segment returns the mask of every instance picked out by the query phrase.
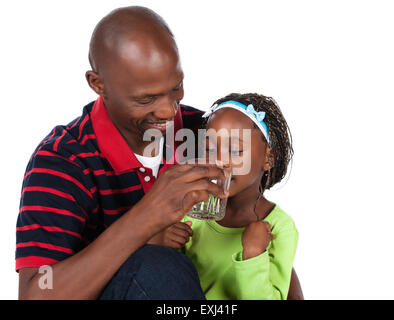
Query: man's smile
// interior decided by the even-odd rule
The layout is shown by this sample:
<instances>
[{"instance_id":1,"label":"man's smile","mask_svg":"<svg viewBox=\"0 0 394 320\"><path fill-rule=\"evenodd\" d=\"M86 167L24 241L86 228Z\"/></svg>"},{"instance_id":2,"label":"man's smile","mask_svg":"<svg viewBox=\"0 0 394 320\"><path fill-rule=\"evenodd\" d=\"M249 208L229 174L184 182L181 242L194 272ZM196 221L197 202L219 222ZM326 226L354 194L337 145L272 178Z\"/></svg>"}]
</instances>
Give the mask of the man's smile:
<instances>
[{"instance_id":1,"label":"man's smile","mask_svg":"<svg viewBox=\"0 0 394 320\"><path fill-rule=\"evenodd\" d=\"M161 121L155 122L149 121L145 122L145 123L147 127L157 129L161 131L164 131L170 127L173 122L173 120L168 120L170 121Z\"/></svg>"}]
</instances>

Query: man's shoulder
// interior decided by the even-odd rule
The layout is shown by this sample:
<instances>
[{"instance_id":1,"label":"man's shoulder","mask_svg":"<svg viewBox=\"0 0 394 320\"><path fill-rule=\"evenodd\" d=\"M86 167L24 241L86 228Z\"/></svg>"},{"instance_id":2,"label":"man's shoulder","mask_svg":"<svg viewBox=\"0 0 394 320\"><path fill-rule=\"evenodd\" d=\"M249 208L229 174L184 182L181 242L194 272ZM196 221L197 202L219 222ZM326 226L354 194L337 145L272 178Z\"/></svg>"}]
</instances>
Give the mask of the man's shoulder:
<instances>
[{"instance_id":1,"label":"man's shoulder","mask_svg":"<svg viewBox=\"0 0 394 320\"><path fill-rule=\"evenodd\" d=\"M205 112L201 110L188 105L180 104L182 115L200 114L201 115Z\"/></svg>"},{"instance_id":2,"label":"man's shoulder","mask_svg":"<svg viewBox=\"0 0 394 320\"><path fill-rule=\"evenodd\" d=\"M203 127L204 122L204 118L202 118L203 113L205 112L201 110L190 106L181 104L180 106L180 110L182 115L183 127L189 129L196 130Z\"/></svg>"},{"instance_id":3,"label":"man's shoulder","mask_svg":"<svg viewBox=\"0 0 394 320\"><path fill-rule=\"evenodd\" d=\"M56 125L38 145L33 153L32 158L40 154L46 154L53 153L67 158L77 154L89 152L97 152L97 144L96 139L90 119L90 112L93 106L94 102L91 102L83 108L82 114L66 125Z\"/></svg>"}]
</instances>

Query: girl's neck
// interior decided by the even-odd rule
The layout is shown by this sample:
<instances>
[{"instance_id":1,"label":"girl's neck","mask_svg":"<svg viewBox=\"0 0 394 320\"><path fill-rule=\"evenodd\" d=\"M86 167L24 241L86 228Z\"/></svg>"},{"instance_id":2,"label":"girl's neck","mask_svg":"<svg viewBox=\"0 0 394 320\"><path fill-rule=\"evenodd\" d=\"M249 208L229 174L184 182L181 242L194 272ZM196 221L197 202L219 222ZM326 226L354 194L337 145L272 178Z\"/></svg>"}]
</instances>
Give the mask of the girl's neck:
<instances>
[{"instance_id":1,"label":"girl's neck","mask_svg":"<svg viewBox=\"0 0 394 320\"><path fill-rule=\"evenodd\" d=\"M254 221L258 221L254 210L259 217L259 220L263 219L271 212L274 207L274 204L270 202L262 196L257 200L259 197L259 190L258 186L252 185L235 195L230 198L228 198L225 217L222 220L218 221L219 224L226 227L244 227Z\"/></svg>"}]
</instances>

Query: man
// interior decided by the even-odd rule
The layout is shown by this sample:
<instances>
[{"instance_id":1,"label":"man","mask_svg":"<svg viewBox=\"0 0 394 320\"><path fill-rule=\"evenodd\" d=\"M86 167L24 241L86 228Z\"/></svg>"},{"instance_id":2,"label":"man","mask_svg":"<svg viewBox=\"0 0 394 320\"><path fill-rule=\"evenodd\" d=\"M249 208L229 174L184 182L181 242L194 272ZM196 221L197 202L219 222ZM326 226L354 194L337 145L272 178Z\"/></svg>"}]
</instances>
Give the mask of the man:
<instances>
[{"instance_id":1,"label":"man","mask_svg":"<svg viewBox=\"0 0 394 320\"><path fill-rule=\"evenodd\" d=\"M89 55L92 70L85 73L88 84L100 97L85 107L82 116L66 126L59 126L38 145L29 163L24 180L17 229L16 268L19 272L19 298L27 299L204 299L196 272L190 261L181 253L163 246L146 244L167 228L177 224L183 237L193 235L190 226L178 223L195 203L207 199L209 193L226 198L227 192L208 180L224 177L223 170L213 165L174 165L168 161L167 154L173 152L166 141L156 141L156 152L147 155L143 152L151 142L143 139L146 129L156 129L164 134L171 122L175 131L183 127L197 129L201 124L201 111L180 105L183 94L183 74L175 41L171 32L163 19L149 9L140 7L128 7L113 11L99 22L92 36ZM50 265L51 287L43 285L43 265Z\"/></svg>"}]
</instances>

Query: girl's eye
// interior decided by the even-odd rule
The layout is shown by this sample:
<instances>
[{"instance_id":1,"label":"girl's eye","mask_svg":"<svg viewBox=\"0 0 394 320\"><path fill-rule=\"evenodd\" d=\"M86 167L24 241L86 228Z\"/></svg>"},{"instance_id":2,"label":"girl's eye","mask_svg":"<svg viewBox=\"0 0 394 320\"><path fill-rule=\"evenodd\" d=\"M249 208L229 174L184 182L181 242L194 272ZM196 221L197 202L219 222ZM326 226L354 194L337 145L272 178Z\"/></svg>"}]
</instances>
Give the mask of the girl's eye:
<instances>
[{"instance_id":1,"label":"girl's eye","mask_svg":"<svg viewBox=\"0 0 394 320\"><path fill-rule=\"evenodd\" d=\"M174 88L173 87L173 91L178 91L182 88L183 84L182 82L181 84Z\"/></svg>"},{"instance_id":2,"label":"girl's eye","mask_svg":"<svg viewBox=\"0 0 394 320\"><path fill-rule=\"evenodd\" d=\"M244 150L232 150L230 153L231 155L236 156L240 155L243 151ZM217 152L216 149L211 149L207 148L206 151L206 152L210 153L214 153Z\"/></svg>"},{"instance_id":3,"label":"girl's eye","mask_svg":"<svg viewBox=\"0 0 394 320\"><path fill-rule=\"evenodd\" d=\"M240 155L243 151L244 150L232 150L231 153L231 155L236 156Z\"/></svg>"}]
</instances>

